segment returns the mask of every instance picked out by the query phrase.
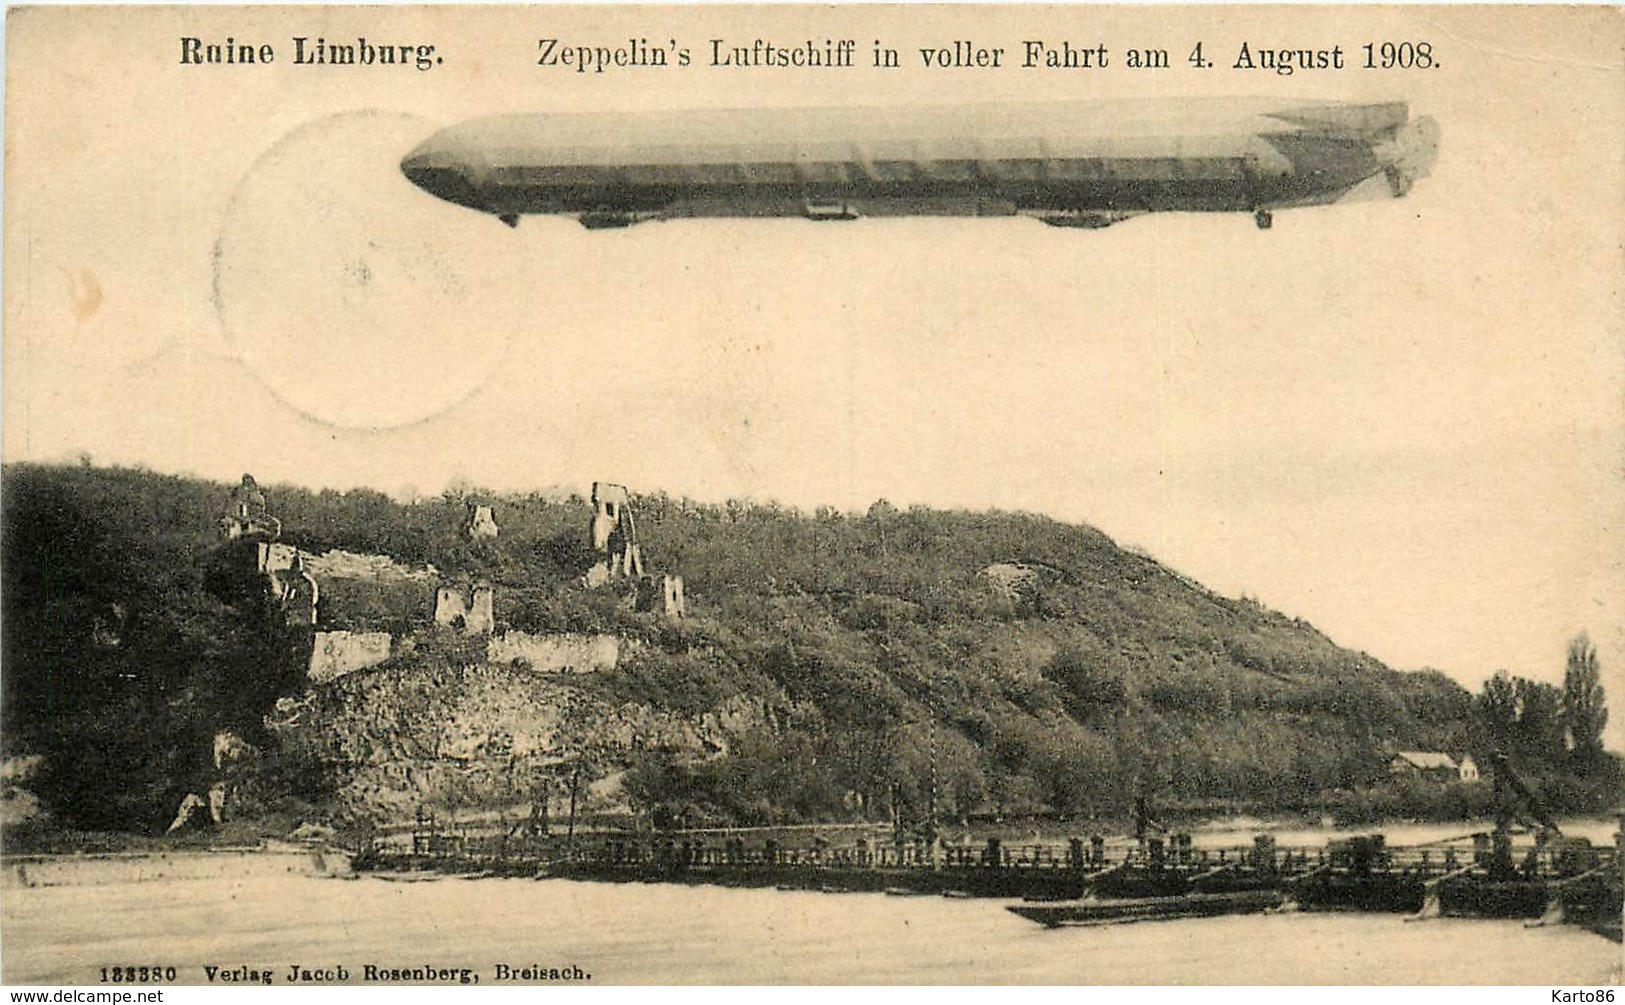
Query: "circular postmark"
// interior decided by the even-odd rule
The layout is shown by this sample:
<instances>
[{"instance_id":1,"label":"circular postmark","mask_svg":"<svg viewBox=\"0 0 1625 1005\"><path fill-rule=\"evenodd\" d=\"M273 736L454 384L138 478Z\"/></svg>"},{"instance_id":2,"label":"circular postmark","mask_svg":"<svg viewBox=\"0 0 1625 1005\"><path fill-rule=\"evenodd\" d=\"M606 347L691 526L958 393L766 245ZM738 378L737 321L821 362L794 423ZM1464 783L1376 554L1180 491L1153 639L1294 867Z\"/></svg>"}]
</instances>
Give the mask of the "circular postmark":
<instances>
[{"instance_id":1,"label":"circular postmark","mask_svg":"<svg viewBox=\"0 0 1625 1005\"><path fill-rule=\"evenodd\" d=\"M355 111L326 116L293 130L264 153L237 185L214 248L213 298L224 336L238 359L278 398L313 421L346 428L381 429L420 423L466 400L487 380L504 352L520 312L501 307L510 269L490 263L501 255L499 235L468 225L468 213L424 195L402 177L400 159L434 129L432 124L403 112Z\"/></svg>"}]
</instances>

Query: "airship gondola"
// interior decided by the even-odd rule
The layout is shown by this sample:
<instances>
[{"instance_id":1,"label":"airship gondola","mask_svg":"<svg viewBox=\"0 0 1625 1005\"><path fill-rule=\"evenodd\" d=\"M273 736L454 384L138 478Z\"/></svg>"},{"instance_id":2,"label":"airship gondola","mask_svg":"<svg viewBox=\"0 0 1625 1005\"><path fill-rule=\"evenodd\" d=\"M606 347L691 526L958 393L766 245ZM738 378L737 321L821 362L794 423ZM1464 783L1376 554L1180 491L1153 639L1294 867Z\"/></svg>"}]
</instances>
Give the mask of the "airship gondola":
<instances>
[{"instance_id":1,"label":"airship gondola","mask_svg":"<svg viewBox=\"0 0 1625 1005\"><path fill-rule=\"evenodd\" d=\"M1253 213L1260 229L1270 227L1276 209L1333 203L1380 174L1396 198L1429 173L1437 153L1438 129L1431 118L1410 119L1408 105L1264 100L1182 101L995 103L954 106L743 109L624 113L501 115L467 121L437 132L404 158L400 168L412 183L432 195L515 224L525 214L569 215L590 228L625 226L645 220L702 217L801 217L825 222L871 216L1032 216L1054 226L1100 227L1139 214L1164 211Z\"/></svg>"}]
</instances>

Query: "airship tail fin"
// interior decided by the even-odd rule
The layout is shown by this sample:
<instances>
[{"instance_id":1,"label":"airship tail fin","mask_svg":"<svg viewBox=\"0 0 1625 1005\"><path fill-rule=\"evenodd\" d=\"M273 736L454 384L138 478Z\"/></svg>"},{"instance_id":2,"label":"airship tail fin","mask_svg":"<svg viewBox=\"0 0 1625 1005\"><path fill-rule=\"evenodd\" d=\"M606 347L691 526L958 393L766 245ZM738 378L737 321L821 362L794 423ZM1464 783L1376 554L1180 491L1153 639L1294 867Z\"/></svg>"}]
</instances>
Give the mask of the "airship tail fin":
<instances>
[{"instance_id":1,"label":"airship tail fin","mask_svg":"<svg viewBox=\"0 0 1625 1005\"><path fill-rule=\"evenodd\" d=\"M1366 104L1336 104L1330 103L1292 108L1271 113L1270 117L1289 123L1306 132L1362 136L1377 135L1403 127L1408 117L1408 107L1403 101Z\"/></svg>"}]
</instances>

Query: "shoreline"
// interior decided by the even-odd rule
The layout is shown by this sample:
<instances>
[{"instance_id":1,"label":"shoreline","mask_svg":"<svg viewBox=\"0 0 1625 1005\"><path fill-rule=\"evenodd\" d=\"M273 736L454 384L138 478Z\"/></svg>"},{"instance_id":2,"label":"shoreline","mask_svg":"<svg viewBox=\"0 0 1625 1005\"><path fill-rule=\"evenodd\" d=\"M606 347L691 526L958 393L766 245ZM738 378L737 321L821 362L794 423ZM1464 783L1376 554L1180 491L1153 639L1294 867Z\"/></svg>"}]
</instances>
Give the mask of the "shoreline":
<instances>
[{"instance_id":1,"label":"shoreline","mask_svg":"<svg viewBox=\"0 0 1625 1005\"><path fill-rule=\"evenodd\" d=\"M300 875L318 878L354 876L349 851L316 846L284 845L268 842L258 846L244 846L113 851L0 854L0 889L12 890L42 887L111 885L121 883L237 877L248 878L275 875Z\"/></svg>"},{"instance_id":2,"label":"shoreline","mask_svg":"<svg viewBox=\"0 0 1625 1005\"><path fill-rule=\"evenodd\" d=\"M216 863L272 859L279 863L306 862L311 874L351 873L354 853L336 842L307 844L269 836L214 845L192 838L167 848L156 844L163 839L98 831L78 836L63 834L50 850L11 851L0 845L0 886L16 886L18 867L28 871L78 868L133 866L140 863ZM1196 848L1241 848L1250 844L1253 835L1271 835L1284 845L1318 843L1360 834L1385 833L1391 849L1442 843L1441 833L1456 841L1494 826L1492 821L1475 820L1429 823L1395 820L1356 826L1317 827L1288 816L1280 818L1248 818L1236 821L1212 820L1188 826ZM701 828L657 834L605 830L582 832L578 839L584 843L620 838L643 840L720 837L735 833L767 838L776 832L884 829L882 824L804 824L755 828ZM943 836L958 847L981 847L978 837L1001 835L1004 846L1015 850L1034 843L1059 841L1066 827L1052 824L1037 830L1015 824L982 828L945 827ZM1595 846L1611 846L1618 821L1606 816L1567 818L1559 821L1569 835L1588 838ZM1107 847L1116 848L1132 843L1132 838L1115 831L1106 837ZM129 842L127 847L110 847L122 841ZM1091 827L1073 829L1086 835ZM66 847L76 841L85 847Z\"/></svg>"}]
</instances>

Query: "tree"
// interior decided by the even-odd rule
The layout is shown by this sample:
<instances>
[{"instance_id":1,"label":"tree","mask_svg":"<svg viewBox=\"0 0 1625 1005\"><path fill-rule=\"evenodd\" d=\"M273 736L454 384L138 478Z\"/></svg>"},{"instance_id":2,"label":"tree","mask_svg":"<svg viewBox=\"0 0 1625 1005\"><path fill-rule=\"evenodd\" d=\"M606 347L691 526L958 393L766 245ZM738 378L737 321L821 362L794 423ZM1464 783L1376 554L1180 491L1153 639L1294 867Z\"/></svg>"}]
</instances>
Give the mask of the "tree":
<instances>
[{"instance_id":1,"label":"tree","mask_svg":"<svg viewBox=\"0 0 1625 1005\"><path fill-rule=\"evenodd\" d=\"M1061 687L1067 709L1079 722L1109 721L1109 717L1128 702L1127 690L1120 673L1097 663L1081 650L1069 647L1058 650L1041 668L1041 676Z\"/></svg>"},{"instance_id":2,"label":"tree","mask_svg":"<svg viewBox=\"0 0 1625 1005\"><path fill-rule=\"evenodd\" d=\"M1561 713L1562 691L1550 684L1518 677L1513 679L1518 703L1518 716L1513 736L1515 746L1522 756L1552 764L1560 763L1565 752L1564 737L1564 724Z\"/></svg>"},{"instance_id":3,"label":"tree","mask_svg":"<svg viewBox=\"0 0 1625 1005\"><path fill-rule=\"evenodd\" d=\"M551 754L557 758L558 783L569 799L566 824L570 853L574 854L578 811L585 802L592 784L602 778L610 766L617 759L611 732L602 707L579 688L565 691L553 737Z\"/></svg>"},{"instance_id":4,"label":"tree","mask_svg":"<svg viewBox=\"0 0 1625 1005\"><path fill-rule=\"evenodd\" d=\"M1596 649L1583 631L1569 643L1561 701L1561 717L1569 748L1579 765L1589 765L1602 757L1602 734L1608 720L1604 689L1601 683Z\"/></svg>"},{"instance_id":5,"label":"tree","mask_svg":"<svg viewBox=\"0 0 1625 1005\"><path fill-rule=\"evenodd\" d=\"M1478 723L1483 733L1482 744L1487 752L1505 751L1510 745L1518 717L1518 702L1516 689L1513 680L1506 670L1502 669L1486 680L1481 692L1475 699Z\"/></svg>"}]
</instances>

